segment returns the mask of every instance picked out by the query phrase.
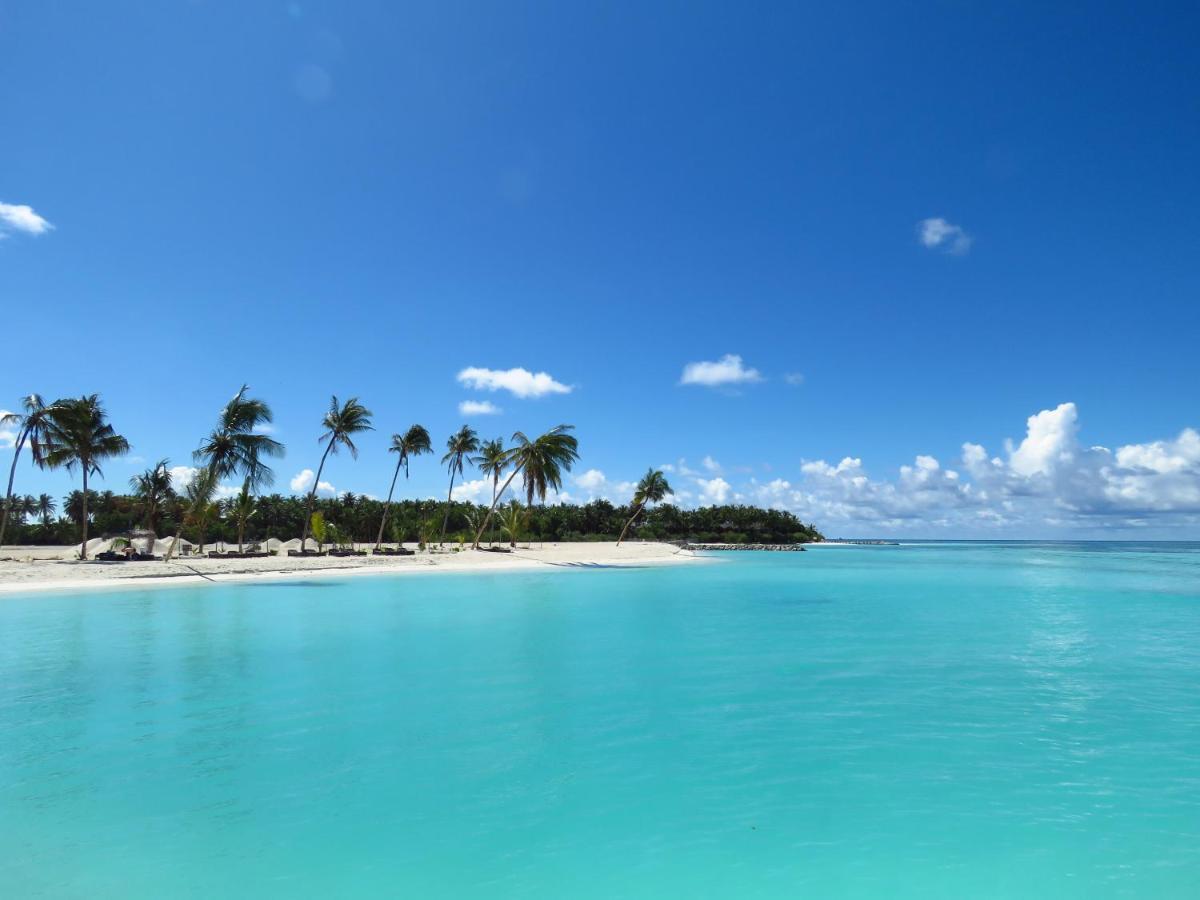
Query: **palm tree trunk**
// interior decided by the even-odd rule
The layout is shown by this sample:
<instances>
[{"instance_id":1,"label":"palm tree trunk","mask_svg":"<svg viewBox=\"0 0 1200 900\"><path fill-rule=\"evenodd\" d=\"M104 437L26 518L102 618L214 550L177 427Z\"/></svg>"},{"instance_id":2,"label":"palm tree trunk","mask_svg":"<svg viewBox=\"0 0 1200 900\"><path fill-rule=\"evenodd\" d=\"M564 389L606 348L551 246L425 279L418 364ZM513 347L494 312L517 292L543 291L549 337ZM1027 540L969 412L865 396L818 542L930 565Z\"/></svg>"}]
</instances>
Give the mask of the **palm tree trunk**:
<instances>
[{"instance_id":1,"label":"palm tree trunk","mask_svg":"<svg viewBox=\"0 0 1200 900\"><path fill-rule=\"evenodd\" d=\"M238 550L239 554L243 553L243 543L245 520L240 518L239 517L238 526Z\"/></svg>"},{"instance_id":2,"label":"palm tree trunk","mask_svg":"<svg viewBox=\"0 0 1200 900\"><path fill-rule=\"evenodd\" d=\"M639 505L625 525L617 541L618 548L625 538L626 534L636 518L642 511L644 509L645 503L639 504Z\"/></svg>"},{"instance_id":3,"label":"palm tree trunk","mask_svg":"<svg viewBox=\"0 0 1200 900\"><path fill-rule=\"evenodd\" d=\"M88 519L88 467L85 461L82 468L83 493L82 494L82 538L80 554L80 560L87 560Z\"/></svg>"},{"instance_id":4,"label":"palm tree trunk","mask_svg":"<svg viewBox=\"0 0 1200 900\"><path fill-rule=\"evenodd\" d=\"M398 476L402 460L398 459L397 464L391 484L380 525L375 546L376 552L380 549L385 528L386 523L389 515L394 489Z\"/></svg>"},{"instance_id":5,"label":"palm tree trunk","mask_svg":"<svg viewBox=\"0 0 1200 900\"><path fill-rule=\"evenodd\" d=\"M444 545L445 534L447 529L449 513L455 474L455 469L452 467L451 472L450 487L448 493L443 523L441 531L441 536L439 542L439 546Z\"/></svg>"},{"instance_id":6,"label":"palm tree trunk","mask_svg":"<svg viewBox=\"0 0 1200 900\"><path fill-rule=\"evenodd\" d=\"M302 554L305 549L305 543L309 534L312 514L312 509L325 462L330 451L334 445L335 437L331 437L330 441L325 450L322 456L312 489L310 492L307 505L300 550Z\"/></svg>"},{"instance_id":7,"label":"palm tree trunk","mask_svg":"<svg viewBox=\"0 0 1200 900\"><path fill-rule=\"evenodd\" d=\"M8 520L12 497L12 492L16 468L19 456L27 435L27 429L22 429L19 435L18 440L14 446L14 454L10 470L2 517L0 517L0 546L3 546L3 540Z\"/></svg>"},{"instance_id":8,"label":"palm tree trunk","mask_svg":"<svg viewBox=\"0 0 1200 900\"><path fill-rule=\"evenodd\" d=\"M516 466L514 470L493 500L492 506L475 536L472 548L478 550L481 537L486 530L494 513L499 500L507 489L516 476L523 469L523 463Z\"/></svg>"}]
</instances>

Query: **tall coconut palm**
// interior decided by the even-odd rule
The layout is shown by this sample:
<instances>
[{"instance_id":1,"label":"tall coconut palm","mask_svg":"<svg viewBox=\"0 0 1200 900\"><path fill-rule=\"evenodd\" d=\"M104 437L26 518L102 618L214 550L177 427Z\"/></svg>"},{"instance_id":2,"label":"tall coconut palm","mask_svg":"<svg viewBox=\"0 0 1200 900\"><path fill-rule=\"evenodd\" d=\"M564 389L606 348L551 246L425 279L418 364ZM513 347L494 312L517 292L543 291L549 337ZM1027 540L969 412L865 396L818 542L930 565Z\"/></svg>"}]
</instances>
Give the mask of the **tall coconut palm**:
<instances>
[{"instance_id":1,"label":"tall coconut palm","mask_svg":"<svg viewBox=\"0 0 1200 900\"><path fill-rule=\"evenodd\" d=\"M639 482L635 490L632 502L634 506L634 512L624 526L617 541L617 546L620 546L633 522L644 509L648 503L657 503L673 492L661 470L649 469Z\"/></svg>"},{"instance_id":2,"label":"tall coconut palm","mask_svg":"<svg viewBox=\"0 0 1200 900\"><path fill-rule=\"evenodd\" d=\"M477 433L465 424L461 429L447 440L447 452L442 459L442 463L447 465L450 476L450 485L447 497L439 544L444 542L449 518L453 487L456 474L463 475L463 466L464 460L470 461L471 455L479 451L480 445Z\"/></svg>"},{"instance_id":3,"label":"tall coconut palm","mask_svg":"<svg viewBox=\"0 0 1200 900\"><path fill-rule=\"evenodd\" d=\"M130 480L130 485L139 501L145 527L156 539L158 524L168 502L176 496L172 485L168 459L162 459L151 468L138 475L133 476Z\"/></svg>"},{"instance_id":4,"label":"tall coconut palm","mask_svg":"<svg viewBox=\"0 0 1200 900\"><path fill-rule=\"evenodd\" d=\"M0 417L0 427L17 428L17 436L14 442L12 459L5 498L3 512L0 516L0 545L2 547L12 500L13 486L16 468L21 451L26 443L30 445L33 462L40 467L45 465L43 449L53 407L47 406L38 394L30 394L21 400L23 412L17 413L7 413Z\"/></svg>"},{"instance_id":5,"label":"tall coconut palm","mask_svg":"<svg viewBox=\"0 0 1200 900\"><path fill-rule=\"evenodd\" d=\"M508 456L501 437L482 443L478 456L471 460L485 477L491 477L493 484L493 502L495 501L498 491L499 480L508 464Z\"/></svg>"},{"instance_id":6,"label":"tall coconut palm","mask_svg":"<svg viewBox=\"0 0 1200 900\"><path fill-rule=\"evenodd\" d=\"M403 465L407 481L409 474L410 457L432 452L431 439L427 430L419 424L413 424L403 435L393 434L389 452L398 453L397 462L384 510L375 546L376 550L380 549L385 528L389 515L395 486L401 466Z\"/></svg>"},{"instance_id":7,"label":"tall coconut palm","mask_svg":"<svg viewBox=\"0 0 1200 900\"><path fill-rule=\"evenodd\" d=\"M514 432L513 439L516 445L507 451L508 463L513 469L494 500L482 525L476 534L473 545L477 550L482 535L488 526L498 503L505 491L518 474L522 474L528 506L532 506L535 496L544 501L548 489L560 489L563 471L569 471L578 457L578 440L568 432L574 430L572 425L558 425L532 441L522 432Z\"/></svg>"},{"instance_id":8,"label":"tall coconut palm","mask_svg":"<svg viewBox=\"0 0 1200 900\"><path fill-rule=\"evenodd\" d=\"M302 551L310 532L312 512L316 494L327 458L331 452L337 454L339 446L344 446L350 451L352 458L357 458L357 449L353 441L353 435L374 429L371 421L372 413L353 396L340 406L336 396L332 396L329 410L323 419L322 424L325 429L318 442L326 444L317 472L307 499L304 527L301 543Z\"/></svg>"},{"instance_id":9,"label":"tall coconut palm","mask_svg":"<svg viewBox=\"0 0 1200 900\"><path fill-rule=\"evenodd\" d=\"M248 386L244 384L221 411L216 427L193 454L195 461L212 470L218 480L238 475L242 476L247 489L251 494L273 483L274 473L264 460L273 457L282 457L284 453L283 445L260 431L274 420L272 410L265 401L247 396Z\"/></svg>"},{"instance_id":10,"label":"tall coconut palm","mask_svg":"<svg viewBox=\"0 0 1200 900\"><path fill-rule=\"evenodd\" d=\"M52 468L64 467L73 472L78 467L82 473L81 547L80 560L87 560L88 508L88 481L90 474L103 476L100 461L123 455L129 451L129 442L113 429L97 394L72 399L56 401L50 417L43 450L46 465Z\"/></svg>"},{"instance_id":11,"label":"tall coconut palm","mask_svg":"<svg viewBox=\"0 0 1200 900\"><path fill-rule=\"evenodd\" d=\"M54 499L50 495L42 493L39 497L37 503L37 513L41 521L41 525L48 526L51 524L51 519L57 509L57 505Z\"/></svg>"}]
</instances>

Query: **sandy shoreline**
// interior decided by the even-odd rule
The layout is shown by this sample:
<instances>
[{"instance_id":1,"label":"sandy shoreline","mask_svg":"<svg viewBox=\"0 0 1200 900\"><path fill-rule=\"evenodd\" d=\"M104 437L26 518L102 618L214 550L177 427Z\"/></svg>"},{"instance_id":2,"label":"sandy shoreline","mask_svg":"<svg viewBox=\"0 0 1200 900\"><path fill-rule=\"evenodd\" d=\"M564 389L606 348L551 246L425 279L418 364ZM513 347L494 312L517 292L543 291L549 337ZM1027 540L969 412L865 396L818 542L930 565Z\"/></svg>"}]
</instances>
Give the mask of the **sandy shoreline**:
<instances>
[{"instance_id":1,"label":"sandy shoreline","mask_svg":"<svg viewBox=\"0 0 1200 900\"><path fill-rule=\"evenodd\" d=\"M364 575L391 575L448 572L487 572L619 567L695 563L705 559L671 545L659 543L627 543L618 548L613 542L523 544L509 554L470 551L422 553L407 557L274 557L234 560L185 557L167 562L84 562L59 558L69 547L21 547L0 553L0 595L45 591L83 591L184 586L280 579Z\"/></svg>"}]
</instances>

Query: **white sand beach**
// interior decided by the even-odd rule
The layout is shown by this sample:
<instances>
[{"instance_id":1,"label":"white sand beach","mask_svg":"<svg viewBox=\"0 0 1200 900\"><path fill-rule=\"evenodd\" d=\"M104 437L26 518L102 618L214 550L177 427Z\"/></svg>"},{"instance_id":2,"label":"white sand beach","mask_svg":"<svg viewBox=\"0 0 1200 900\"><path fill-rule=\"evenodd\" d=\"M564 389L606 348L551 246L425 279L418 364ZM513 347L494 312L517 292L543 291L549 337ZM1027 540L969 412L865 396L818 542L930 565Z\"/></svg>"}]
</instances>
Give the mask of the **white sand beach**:
<instances>
[{"instance_id":1,"label":"white sand beach","mask_svg":"<svg viewBox=\"0 0 1200 900\"><path fill-rule=\"evenodd\" d=\"M191 585L276 578L378 574L392 575L460 571L526 571L531 569L617 567L695 563L707 559L669 544L628 542L619 547L613 542L532 543L504 553L465 550L423 551L412 556L294 557L282 556L248 559L178 558L171 561L119 562L78 561L72 558L78 547L7 547L0 555L0 593L22 593L43 590L83 590Z\"/></svg>"}]
</instances>

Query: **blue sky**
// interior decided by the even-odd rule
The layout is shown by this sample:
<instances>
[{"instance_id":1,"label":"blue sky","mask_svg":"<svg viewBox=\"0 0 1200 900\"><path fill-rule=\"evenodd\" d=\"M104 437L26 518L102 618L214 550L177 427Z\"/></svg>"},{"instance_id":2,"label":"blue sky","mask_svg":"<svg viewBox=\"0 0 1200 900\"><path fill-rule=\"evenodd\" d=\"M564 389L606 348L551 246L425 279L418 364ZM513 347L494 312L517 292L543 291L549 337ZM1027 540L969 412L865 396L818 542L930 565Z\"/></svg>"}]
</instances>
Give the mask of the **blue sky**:
<instances>
[{"instance_id":1,"label":"blue sky","mask_svg":"<svg viewBox=\"0 0 1200 900\"><path fill-rule=\"evenodd\" d=\"M318 459L317 426L331 394L361 396L379 424L356 463L339 457L324 476L337 490L387 491L386 435L420 421L441 441L464 421L458 403L489 400L502 414L466 416L486 437L574 422L581 440L583 482L564 485L571 499L621 495L649 465L671 464L682 503L736 500L784 505L835 534L1200 537L1200 450L1193 446L1198 375L1200 67L1193 45L1200 14L1182 5L1091 4L1085 12L1044 4L603 4L136 2L19 4L0 0L0 298L10 354L0 405L11 410L21 395L99 392L139 458L183 464L221 405L244 381L273 404L288 456L279 466L279 489ZM568 390L538 397L468 387L456 377L466 368L543 373ZM713 384L681 384L689 363L718 382L732 354L759 377ZM20 469L18 492L66 492L70 477ZM444 473L427 459L414 466L410 494L444 492ZM110 464L106 486L122 490L137 460Z\"/></svg>"}]
</instances>

